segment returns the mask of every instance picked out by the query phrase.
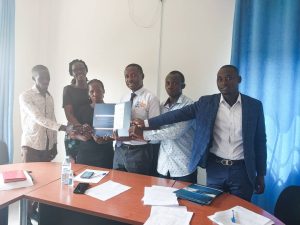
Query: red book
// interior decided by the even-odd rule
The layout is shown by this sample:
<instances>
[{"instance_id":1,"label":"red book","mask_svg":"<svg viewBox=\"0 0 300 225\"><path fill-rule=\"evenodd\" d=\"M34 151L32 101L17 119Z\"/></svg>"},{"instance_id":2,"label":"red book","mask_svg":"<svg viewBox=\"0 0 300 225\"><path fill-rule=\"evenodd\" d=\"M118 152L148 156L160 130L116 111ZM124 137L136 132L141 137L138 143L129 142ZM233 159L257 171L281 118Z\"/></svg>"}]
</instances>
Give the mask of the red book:
<instances>
[{"instance_id":1,"label":"red book","mask_svg":"<svg viewBox=\"0 0 300 225\"><path fill-rule=\"evenodd\" d=\"M2 173L4 181L4 183L7 183L21 181L25 181L27 179L25 175L23 170L15 170L13 171L6 171Z\"/></svg>"}]
</instances>

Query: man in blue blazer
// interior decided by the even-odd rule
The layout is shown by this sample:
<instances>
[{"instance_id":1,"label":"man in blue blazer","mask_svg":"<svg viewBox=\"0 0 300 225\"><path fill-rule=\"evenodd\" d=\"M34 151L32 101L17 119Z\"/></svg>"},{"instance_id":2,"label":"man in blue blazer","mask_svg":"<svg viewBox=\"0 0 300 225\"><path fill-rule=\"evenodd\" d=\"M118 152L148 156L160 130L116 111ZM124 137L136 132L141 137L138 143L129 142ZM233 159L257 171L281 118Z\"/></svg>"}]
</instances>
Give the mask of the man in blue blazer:
<instances>
[{"instance_id":1,"label":"man in blue blazer","mask_svg":"<svg viewBox=\"0 0 300 225\"><path fill-rule=\"evenodd\" d=\"M244 199L250 201L254 190L259 194L263 193L265 188L264 179L266 172L266 160L267 158L265 124L262 104L260 101L240 93L238 87L241 80L238 69L232 65L225 65L220 68L217 75L217 84L218 88L221 93L207 96L203 96L195 103L177 110L169 112L142 122L133 121L134 124L141 127L157 127L168 124L195 119L196 121L196 130L193 142L192 157L189 167L193 169L196 165L206 168L207 176L207 185L231 193Z\"/></svg>"}]
</instances>

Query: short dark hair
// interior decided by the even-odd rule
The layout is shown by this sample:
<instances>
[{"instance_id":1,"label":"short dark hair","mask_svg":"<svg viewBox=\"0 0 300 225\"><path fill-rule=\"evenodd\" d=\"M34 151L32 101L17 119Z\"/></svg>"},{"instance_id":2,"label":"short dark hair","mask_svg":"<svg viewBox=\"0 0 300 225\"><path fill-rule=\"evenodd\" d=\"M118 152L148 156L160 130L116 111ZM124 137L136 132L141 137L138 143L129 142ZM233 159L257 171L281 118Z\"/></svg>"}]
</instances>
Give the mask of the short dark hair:
<instances>
[{"instance_id":1,"label":"short dark hair","mask_svg":"<svg viewBox=\"0 0 300 225\"><path fill-rule=\"evenodd\" d=\"M175 70L173 71L172 71L168 74L177 75L180 77L182 83L185 83L185 79L184 75L179 71Z\"/></svg>"},{"instance_id":2,"label":"short dark hair","mask_svg":"<svg viewBox=\"0 0 300 225\"><path fill-rule=\"evenodd\" d=\"M139 72L140 74L141 72L143 79L144 77L144 73L142 67L138 64L134 63L130 63L132 64L127 65L125 69L125 70L130 67L135 67Z\"/></svg>"},{"instance_id":3,"label":"short dark hair","mask_svg":"<svg viewBox=\"0 0 300 225\"><path fill-rule=\"evenodd\" d=\"M42 65L37 65L32 68L32 73L35 72L43 71L47 70L48 72L48 68L46 66Z\"/></svg>"},{"instance_id":4,"label":"short dark hair","mask_svg":"<svg viewBox=\"0 0 300 225\"><path fill-rule=\"evenodd\" d=\"M236 75L240 76L239 75L239 70L236 66L229 64L228 65L224 65L219 69L229 68L233 69L235 71Z\"/></svg>"},{"instance_id":5,"label":"short dark hair","mask_svg":"<svg viewBox=\"0 0 300 225\"><path fill-rule=\"evenodd\" d=\"M73 64L78 63L78 62L84 64L86 70L88 73L88 68L86 64L83 60L77 59L74 60L69 63L69 73L72 77L73 76L72 72L72 68Z\"/></svg>"},{"instance_id":6,"label":"short dark hair","mask_svg":"<svg viewBox=\"0 0 300 225\"><path fill-rule=\"evenodd\" d=\"M32 79L35 80L35 76L34 73L39 73L41 71L48 71L49 72L48 68L46 66L42 65L37 65L33 67L31 71L32 73Z\"/></svg>"},{"instance_id":7,"label":"short dark hair","mask_svg":"<svg viewBox=\"0 0 300 225\"><path fill-rule=\"evenodd\" d=\"M102 81L97 79L94 79L90 80L87 84L88 86L92 84L93 83L98 83L103 89L105 93L104 85Z\"/></svg>"}]
</instances>

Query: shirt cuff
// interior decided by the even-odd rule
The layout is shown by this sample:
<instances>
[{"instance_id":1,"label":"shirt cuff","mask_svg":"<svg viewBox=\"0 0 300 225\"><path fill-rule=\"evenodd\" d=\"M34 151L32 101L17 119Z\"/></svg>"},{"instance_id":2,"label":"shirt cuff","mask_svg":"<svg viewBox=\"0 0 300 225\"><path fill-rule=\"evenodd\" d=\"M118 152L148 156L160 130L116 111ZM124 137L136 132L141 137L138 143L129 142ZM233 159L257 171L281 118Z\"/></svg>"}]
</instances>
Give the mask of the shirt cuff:
<instances>
[{"instance_id":1,"label":"shirt cuff","mask_svg":"<svg viewBox=\"0 0 300 225\"><path fill-rule=\"evenodd\" d=\"M148 141L152 140L149 138L149 134L151 137L151 131L143 131L143 134L144 140Z\"/></svg>"},{"instance_id":2,"label":"shirt cuff","mask_svg":"<svg viewBox=\"0 0 300 225\"><path fill-rule=\"evenodd\" d=\"M144 120L144 123L145 127L149 127L149 125L148 120Z\"/></svg>"},{"instance_id":3,"label":"shirt cuff","mask_svg":"<svg viewBox=\"0 0 300 225\"><path fill-rule=\"evenodd\" d=\"M59 131L59 128L63 125L61 124L56 124L56 129L54 130Z\"/></svg>"}]
</instances>

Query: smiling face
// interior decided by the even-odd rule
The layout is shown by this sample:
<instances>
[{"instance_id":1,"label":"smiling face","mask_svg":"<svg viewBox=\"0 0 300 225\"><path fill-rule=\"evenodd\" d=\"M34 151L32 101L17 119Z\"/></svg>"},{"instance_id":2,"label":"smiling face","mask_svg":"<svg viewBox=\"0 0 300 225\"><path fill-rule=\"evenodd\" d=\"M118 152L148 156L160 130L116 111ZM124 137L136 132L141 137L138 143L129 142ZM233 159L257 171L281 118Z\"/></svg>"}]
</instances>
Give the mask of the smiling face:
<instances>
[{"instance_id":1,"label":"smiling face","mask_svg":"<svg viewBox=\"0 0 300 225\"><path fill-rule=\"evenodd\" d=\"M126 84L128 88L132 90L133 92L139 90L143 85L143 77L144 77L142 72L138 70L138 68L134 66L130 66L126 68L124 73L125 79Z\"/></svg>"},{"instance_id":2,"label":"smiling face","mask_svg":"<svg viewBox=\"0 0 300 225\"><path fill-rule=\"evenodd\" d=\"M89 91L89 96L93 104L99 103L103 103L104 94L105 92L103 87L100 82L93 82L88 85Z\"/></svg>"},{"instance_id":3,"label":"smiling face","mask_svg":"<svg viewBox=\"0 0 300 225\"><path fill-rule=\"evenodd\" d=\"M222 94L224 97L228 97L230 98L235 96L239 94L238 86L241 81L241 77L239 75L237 70L230 66L225 66L227 67L222 67L219 71L217 75L217 85L219 90Z\"/></svg>"},{"instance_id":4,"label":"smiling face","mask_svg":"<svg viewBox=\"0 0 300 225\"><path fill-rule=\"evenodd\" d=\"M75 62L72 66L72 74L76 80L77 81L85 81L86 79L87 70L85 65L81 62Z\"/></svg>"}]
</instances>

